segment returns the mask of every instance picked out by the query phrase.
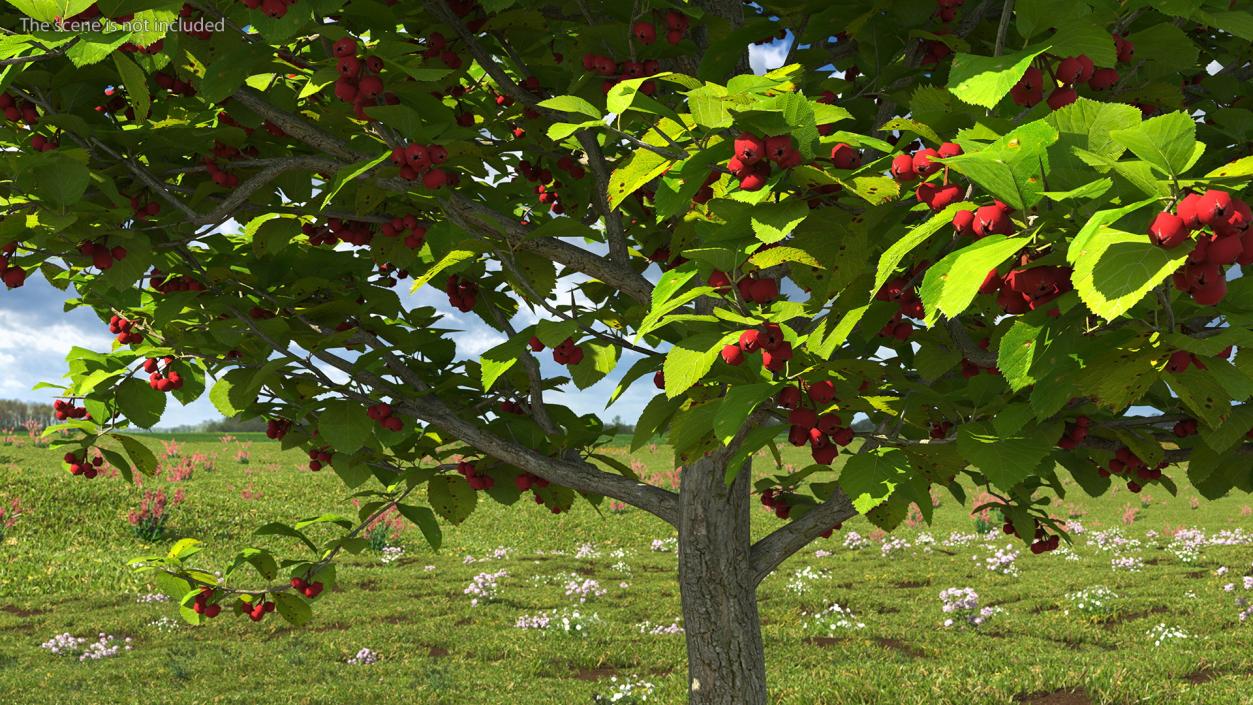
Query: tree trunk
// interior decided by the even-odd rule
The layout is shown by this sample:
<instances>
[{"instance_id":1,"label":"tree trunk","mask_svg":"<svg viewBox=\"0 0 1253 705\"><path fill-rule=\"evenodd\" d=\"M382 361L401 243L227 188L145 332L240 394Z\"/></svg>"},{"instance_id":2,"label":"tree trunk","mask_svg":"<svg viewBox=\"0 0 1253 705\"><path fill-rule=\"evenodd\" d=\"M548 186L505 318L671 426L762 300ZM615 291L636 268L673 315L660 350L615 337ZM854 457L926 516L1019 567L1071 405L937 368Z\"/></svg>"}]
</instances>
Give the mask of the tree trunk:
<instances>
[{"instance_id":1,"label":"tree trunk","mask_svg":"<svg viewBox=\"0 0 1253 705\"><path fill-rule=\"evenodd\" d=\"M689 705L766 705L766 693L764 656L754 582L750 563L749 490L751 479L751 461L746 462L730 488L725 485L722 465L705 458L681 470L679 538L679 575L689 669Z\"/></svg>"}]
</instances>

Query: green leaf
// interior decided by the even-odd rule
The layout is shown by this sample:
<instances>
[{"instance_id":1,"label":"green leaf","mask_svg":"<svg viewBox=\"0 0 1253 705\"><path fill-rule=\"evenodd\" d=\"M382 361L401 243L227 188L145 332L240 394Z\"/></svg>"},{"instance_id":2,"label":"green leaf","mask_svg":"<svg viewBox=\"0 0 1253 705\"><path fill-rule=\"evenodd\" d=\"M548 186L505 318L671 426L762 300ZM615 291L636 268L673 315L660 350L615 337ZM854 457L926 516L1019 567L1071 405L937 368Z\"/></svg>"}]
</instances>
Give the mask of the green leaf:
<instances>
[{"instance_id":1,"label":"green leaf","mask_svg":"<svg viewBox=\"0 0 1253 705\"><path fill-rule=\"evenodd\" d=\"M127 97L134 108L137 121L144 121L147 117L151 102L146 76L140 68L122 52L115 52L112 57L127 93Z\"/></svg>"},{"instance_id":2,"label":"green leaf","mask_svg":"<svg viewBox=\"0 0 1253 705\"><path fill-rule=\"evenodd\" d=\"M112 434L121 443L136 468L146 475L152 476L156 471L158 464L155 454L143 443L134 437L118 434Z\"/></svg>"},{"instance_id":3,"label":"green leaf","mask_svg":"<svg viewBox=\"0 0 1253 705\"><path fill-rule=\"evenodd\" d=\"M1025 51L994 57L957 53L953 61L947 86L952 93L964 102L993 109L1000 101L1023 76L1033 59L1049 48L1033 51Z\"/></svg>"},{"instance_id":4,"label":"green leaf","mask_svg":"<svg viewBox=\"0 0 1253 705\"><path fill-rule=\"evenodd\" d=\"M431 509L401 503L396 505L398 511L417 526L432 549L438 551L442 543L442 531Z\"/></svg>"},{"instance_id":5,"label":"green leaf","mask_svg":"<svg viewBox=\"0 0 1253 705\"><path fill-rule=\"evenodd\" d=\"M116 389L116 398L119 408L128 420L143 428L150 428L160 421L166 406L166 394L153 389L150 385L135 378L127 378Z\"/></svg>"},{"instance_id":6,"label":"green leaf","mask_svg":"<svg viewBox=\"0 0 1253 705\"><path fill-rule=\"evenodd\" d=\"M312 541L302 532L290 526L277 522L270 522L253 531L253 536L263 536L270 535L285 536L298 539L315 554L320 553L317 545Z\"/></svg>"},{"instance_id":7,"label":"green leaf","mask_svg":"<svg viewBox=\"0 0 1253 705\"><path fill-rule=\"evenodd\" d=\"M1231 414L1230 395L1208 371L1191 367L1182 373L1165 375L1166 380L1172 389L1187 408L1210 429L1218 429L1226 423Z\"/></svg>"},{"instance_id":8,"label":"green leaf","mask_svg":"<svg viewBox=\"0 0 1253 705\"><path fill-rule=\"evenodd\" d=\"M957 442L958 448L964 458L977 467L996 485L1002 489L1008 490L1034 473L1038 465L1054 448L1061 429L1055 433L1048 427L1029 426L1013 434L1003 435L995 433L989 425L980 423L962 425L958 430Z\"/></svg>"},{"instance_id":9,"label":"green leaf","mask_svg":"<svg viewBox=\"0 0 1253 705\"><path fill-rule=\"evenodd\" d=\"M920 289L920 294L926 310L926 323L931 326L942 312L950 318L956 317L970 305L989 272L1029 243L1024 238L993 235L981 239L970 245L951 253L927 270Z\"/></svg>"},{"instance_id":10,"label":"green leaf","mask_svg":"<svg viewBox=\"0 0 1253 705\"><path fill-rule=\"evenodd\" d=\"M115 31L106 33L98 32L83 32L78 35L78 41L66 50L66 56L77 69L100 62L107 58L117 49L131 39L130 33L126 32Z\"/></svg>"},{"instance_id":11,"label":"green leaf","mask_svg":"<svg viewBox=\"0 0 1253 705\"><path fill-rule=\"evenodd\" d=\"M354 489L364 484L373 478L373 473L369 465L363 460L353 455L337 452L332 455L331 467L343 483L350 489Z\"/></svg>"},{"instance_id":12,"label":"green leaf","mask_svg":"<svg viewBox=\"0 0 1253 705\"><path fill-rule=\"evenodd\" d=\"M1109 134L1111 139L1127 148L1140 158L1174 177L1180 176L1191 162L1196 143L1196 124L1188 114L1183 112L1174 112L1146 120L1135 127L1111 130Z\"/></svg>"},{"instance_id":13,"label":"green leaf","mask_svg":"<svg viewBox=\"0 0 1253 705\"><path fill-rule=\"evenodd\" d=\"M1032 368L1036 363L1041 361L1053 341L1053 332L1045 326L1031 323L1020 318L1016 320L1000 341L998 350L997 367L1012 390L1017 392L1038 381L1032 374Z\"/></svg>"},{"instance_id":14,"label":"green leaf","mask_svg":"<svg viewBox=\"0 0 1253 705\"><path fill-rule=\"evenodd\" d=\"M805 200L800 198L787 198L777 203L771 202L760 203L753 207L750 214L752 227L757 239L765 243L779 242L804 221L809 216L809 208Z\"/></svg>"},{"instance_id":15,"label":"green leaf","mask_svg":"<svg viewBox=\"0 0 1253 705\"><path fill-rule=\"evenodd\" d=\"M529 354L527 350L523 349L520 342L511 339L483 353L480 359L481 377L481 382L484 392L489 391L496 381L519 360L519 356Z\"/></svg>"},{"instance_id":16,"label":"green leaf","mask_svg":"<svg viewBox=\"0 0 1253 705\"><path fill-rule=\"evenodd\" d=\"M436 513L452 524L456 525L462 523L474 510L477 500L477 493L471 488L462 476L440 475L431 479L428 484L428 501Z\"/></svg>"},{"instance_id":17,"label":"green leaf","mask_svg":"<svg viewBox=\"0 0 1253 705\"><path fill-rule=\"evenodd\" d=\"M259 52L248 43L227 52L205 67L203 76L200 78L197 97L209 103L217 103L227 98L242 86L251 74Z\"/></svg>"},{"instance_id":18,"label":"green leaf","mask_svg":"<svg viewBox=\"0 0 1253 705\"><path fill-rule=\"evenodd\" d=\"M280 592L270 594L277 606L277 612L289 623L297 627L304 625L312 619L312 608L304 599L290 592Z\"/></svg>"},{"instance_id":19,"label":"green leaf","mask_svg":"<svg viewBox=\"0 0 1253 705\"><path fill-rule=\"evenodd\" d=\"M631 443L631 451L636 451L653 438L681 405L682 400L669 398L662 394L654 396L644 408L637 420Z\"/></svg>"},{"instance_id":20,"label":"green leaf","mask_svg":"<svg viewBox=\"0 0 1253 705\"><path fill-rule=\"evenodd\" d=\"M1144 236L1103 227L1091 240L1075 261L1073 283L1079 296L1092 312L1108 320L1116 318L1129 310L1145 297L1155 287L1185 263L1191 247L1180 247L1169 250L1155 246Z\"/></svg>"},{"instance_id":21,"label":"green leaf","mask_svg":"<svg viewBox=\"0 0 1253 705\"><path fill-rule=\"evenodd\" d=\"M1250 429L1253 429L1253 405L1242 405L1233 408L1226 422L1217 426L1202 429L1200 435L1202 441L1210 448L1219 453L1224 453L1242 441Z\"/></svg>"},{"instance_id":22,"label":"green leaf","mask_svg":"<svg viewBox=\"0 0 1253 705\"><path fill-rule=\"evenodd\" d=\"M831 317L824 318L817 328L810 334L805 343L805 347L812 353L823 359L829 358L839 346L844 343L870 307L868 304L853 309L843 314L838 322L831 326ZM828 327L832 328L824 335L820 335Z\"/></svg>"},{"instance_id":23,"label":"green leaf","mask_svg":"<svg viewBox=\"0 0 1253 705\"><path fill-rule=\"evenodd\" d=\"M1050 24L1056 27L1056 33L1047 40L1049 45L1048 52L1057 57L1065 57L1087 55L1097 67L1114 67L1117 62L1117 52L1108 30L1088 16L1078 15L1052 14Z\"/></svg>"},{"instance_id":24,"label":"green leaf","mask_svg":"<svg viewBox=\"0 0 1253 705\"><path fill-rule=\"evenodd\" d=\"M946 159L944 163L1018 210L1029 208L1040 200L1044 191L1043 173L1047 172L1047 148L1059 139L1059 132L1045 121L1035 121L1013 131L985 149Z\"/></svg>"},{"instance_id":25,"label":"green leaf","mask_svg":"<svg viewBox=\"0 0 1253 705\"><path fill-rule=\"evenodd\" d=\"M944 141L931 127L917 120L905 118L893 118L878 128L878 131L895 131L910 132L923 138L937 146Z\"/></svg>"},{"instance_id":26,"label":"green leaf","mask_svg":"<svg viewBox=\"0 0 1253 705\"><path fill-rule=\"evenodd\" d=\"M708 374L725 343L738 334L701 333L678 341L667 353L663 367L667 397L672 399L683 393Z\"/></svg>"},{"instance_id":27,"label":"green leaf","mask_svg":"<svg viewBox=\"0 0 1253 705\"><path fill-rule=\"evenodd\" d=\"M277 214L267 214L253 220L246 225L245 235L251 238L254 254L259 257L278 252L287 247L289 243L301 233L301 222L298 218L287 217Z\"/></svg>"},{"instance_id":28,"label":"green leaf","mask_svg":"<svg viewBox=\"0 0 1253 705\"><path fill-rule=\"evenodd\" d=\"M330 400L318 416L319 437L339 453L351 454L363 447L370 437L373 423L359 405L343 400Z\"/></svg>"},{"instance_id":29,"label":"green leaf","mask_svg":"<svg viewBox=\"0 0 1253 705\"><path fill-rule=\"evenodd\" d=\"M716 436L726 446L742 428L746 420L757 406L772 395L776 385L768 383L733 386L721 402L714 417L713 426Z\"/></svg>"},{"instance_id":30,"label":"green leaf","mask_svg":"<svg viewBox=\"0 0 1253 705\"><path fill-rule=\"evenodd\" d=\"M873 287L870 292L872 296L876 294L893 274L908 253L920 245L937 232L947 226L951 227L953 215L960 210L971 208L973 204L966 202L961 202L949 206L932 216L926 221L910 230L901 238L888 247L879 260Z\"/></svg>"},{"instance_id":31,"label":"green leaf","mask_svg":"<svg viewBox=\"0 0 1253 705\"><path fill-rule=\"evenodd\" d=\"M133 474L132 467L124 455L114 450L102 447L98 447L98 449L109 464L118 469L125 481L129 484L133 483Z\"/></svg>"},{"instance_id":32,"label":"green leaf","mask_svg":"<svg viewBox=\"0 0 1253 705\"><path fill-rule=\"evenodd\" d=\"M1113 209L1099 210L1093 214L1075 236L1067 251L1067 261L1074 264L1078 258L1086 249L1091 239L1103 226L1114 223L1125 216L1150 204L1158 202L1156 198L1150 198Z\"/></svg>"},{"instance_id":33,"label":"green leaf","mask_svg":"<svg viewBox=\"0 0 1253 705\"><path fill-rule=\"evenodd\" d=\"M90 171L85 163L76 157L79 155L86 156L81 150L69 150L62 148L48 153L38 155L36 159L30 160L30 165L20 176L22 183L27 184L31 191L40 199L57 208L68 208L79 202L91 181Z\"/></svg>"},{"instance_id":34,"label":"green leaf","mask_svg":"<svg viewBox=\"0 0 1253 705\"><path fill-rule=\"evenodd\" d=\"M65 18L72 17L96 3L92 0L8 0L8 3L30 17L41 22L50 23L59 18Z\"/></svg>"},{"instance_id":35,"label":"green leaf","mask_svg":"<svg viewBox=\"0 0 1253 705\"><path fill-rule=\"evenodd\" d=\"M538 106L557 111L582 114L594 119L598 119L602 117L601 111L588 101L580 97L572 95L560 95L541 101Z\"/></svg>"},{"instance_id":36,"label":"green leaf","mask_svg":"<svg viewBox=\"0 0 1253 705\"><path fill-rule=\"evenodd\" d=\"M628 197L668 169L674 162L646 148L640 148L623 164L611 173L608 191L610 209L615 209Z\"/></svg>"},{"instance_id":37,"label":"green leaf","mask_svg":"<svg viewBox=\"0 0 1253 705\"><path fill-rule=\"evenodd\" d=\"M430 268L415 279L410 292L414 293L440 273L463 262L471 260L478 256L478 252L466 250L452 250Z\"/></svg>"},{"instance_id":38,"label":"green leaf","mask_svg":"<svg viewBox=\"0 0 1253 705\"><path fill-rule=\"evenodd\" d=\"M327 188L321 205L321 209L327 209L334 198L344 186L363 175L389 158L391 154L390 150L384 152L377 157L372 159L363 160L345 167L339 170ZM418 286L415 281L414 291Z\"/></svg>"},{"instance_id":39,"label":"green leaf","mask_svg":"<svg viewBox=\"0 0 1253 705\"><path fill-rule=\"evenodd\" d=\"M579 364L569 368L572 380L579 389L585 389L600 381L616 366L618 358L618 346L607 343L586 342L580 345L585 353L582 360Z\"/></svg>"},{"instance_id":40,"label":"green leaf","mask_svg":"<svg viewBox=\"0 0 1253 705\"><path fill-rule=\"evenodd\" d=\"M905 479L910 467L908 456L901 449L891 448L878 448L868 452L860 452L853 456L845 463L838 480L839 486L851 500L854 508L860 514L865 514L887 500Z\"/></svg>"}]
</instances>

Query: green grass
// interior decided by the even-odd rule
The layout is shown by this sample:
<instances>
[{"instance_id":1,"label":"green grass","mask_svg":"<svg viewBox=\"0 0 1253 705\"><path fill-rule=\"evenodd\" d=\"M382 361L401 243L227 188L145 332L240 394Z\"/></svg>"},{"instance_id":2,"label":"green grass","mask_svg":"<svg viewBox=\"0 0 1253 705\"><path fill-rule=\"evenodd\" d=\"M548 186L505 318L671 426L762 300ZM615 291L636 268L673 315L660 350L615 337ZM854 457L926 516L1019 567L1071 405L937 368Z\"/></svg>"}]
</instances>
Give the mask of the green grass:
<instances>
[{"instance_id":1,"label":"green grass","mask_svg":"<svg viewBox=\"0 0 1253 705\"><path fill-rule=\"evenodd\" d=\"M341 588L318 599L313 623L295 630L272 614L260 626L234 615L166 632L149 625L160 617L178 618L170 604L138 604L135 597L152 589L124 567L127 557L163 550L180 535L206 541L205 564L219 568L261 523L329 512L353 513L347 494L332 473L300 470L306 459L263 440L236 442L181 436L183 458L199 453L213 464L182 483L147 480L146 487L179 485L188 500L173 511L168 539L149 545L137 538L125 518L142 492L113 479L86 481L65 475L55 453L24 445L0 446L0 501L19 496L28 510L0 543L0 703L93 705L99 703L444 703L466 705L585 703L610 689L610 676L642 677L658 687L652 702L683 702L686 656L681 636L640 634L638 623L669 624L680 618L674 554L650 551L651 540L672 536L669 527L637 510L599 514L585 504L560 517L527 502L508 508L486 501L463 526L446 529L444 550L434 555L411 526L401 536L405 559L385 566L376 553L350 557L340 566ZM1096 501L1072 493L1064 503L1091 532L1120 525L1125 506L1141 508L1138 520L1124 531L1145 544L1130 552L1146 562L1142 573L1113 572L1108 554L1078 538L1073 562L1059 555L1035 557L1022 549L1019 578L992 574L981 563L996 543L908 550L883 558L877 541L857 552L840 544L849 530L869 536L873 529L861 519L789 560L759 590L773 701L786 704L1055 702L1220 704L1253 702L1253 624L1238 623L1234 596L1221 590L1248 570L1253 553L1248 546L1206 548L1194 564L1181 561L1144 533L1191 525L1211 531L1253 526L1241 509L1252 500L1241 495L1191 509L1185 482L1177 499L1154 487L1141 498L1122 491ZM608 594L581 607L604 620L585 638L514 628L518 616L572 605L561 586L570 575L598 580ZM47 654L39 643L63 631L90 638L101 632L132 638L133 650L114 658L84 662ZM938 593L965 585L1002 610L982 630L943 629ZM1114 614L1100 619L1065 613L1067 592L1102 584L1119 594ZM903 528L896 534L912 543L924 529L942 541L953 531L973 532L973 521L946 495L931 527ZM834 602L850 608L866 627L827 638L807 626L805 616ZM504 569L499 601L472 609L463 590L476 573ZM1184 628L1193 638L1155 648L1145 631L1160 622ZM631 456L652 474L670 466L666 449L653 447ZM808 566L821 575L801 594L787 588L796 572ZM349 666L343 662L363 646L382 656L372 666ZM497 547L511 548L508 558L464 565L464 555L484 556ZM1039 700L1040 694L1082 688L1088 700ZM754 534L761 535L780 523L764 511L754 511ZM268 536L259 540L292 556L296 548ZM594 543L598 558L574 557L583 543ZM252 454L247 466L234 460L241 447ZM244 500L245 489L263 493L260 499Z\"/></svg>"}]
</instances>

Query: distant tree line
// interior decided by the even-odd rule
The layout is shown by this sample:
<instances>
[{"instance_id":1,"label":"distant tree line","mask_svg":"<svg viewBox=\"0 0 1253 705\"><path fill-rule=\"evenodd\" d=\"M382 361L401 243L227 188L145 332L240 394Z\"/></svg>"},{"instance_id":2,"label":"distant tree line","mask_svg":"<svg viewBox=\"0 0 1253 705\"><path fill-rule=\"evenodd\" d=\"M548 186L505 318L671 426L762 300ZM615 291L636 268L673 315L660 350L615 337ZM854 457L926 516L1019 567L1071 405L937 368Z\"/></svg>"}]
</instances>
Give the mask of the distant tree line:
<instances>
[{"instance_id":1,"label":"distant tree line","mask_svg":"<svg viewBox=\"0 0 1253 705\"><path fill-rule=\"evenodd\" d=\"M46 426L53 422L53 410L50 404L17 400L0 400L0 429L21 428L27 421L34 420Z\"/></svg>"}]
</instances>

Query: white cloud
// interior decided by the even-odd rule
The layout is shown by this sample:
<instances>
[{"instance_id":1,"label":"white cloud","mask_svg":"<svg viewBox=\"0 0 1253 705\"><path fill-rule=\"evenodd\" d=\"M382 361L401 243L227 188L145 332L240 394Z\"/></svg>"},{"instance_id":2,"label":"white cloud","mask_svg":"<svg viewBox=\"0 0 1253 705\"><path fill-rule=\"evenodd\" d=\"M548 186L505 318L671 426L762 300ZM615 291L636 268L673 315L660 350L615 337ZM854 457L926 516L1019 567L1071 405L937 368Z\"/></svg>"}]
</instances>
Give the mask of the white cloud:
<instances>
[{"instance_id":1,"label":"white cloud","mask_svg":"<svg viewBox=\"0 0 1253 705\"><path fill-rule=\"evenodd\" d=\"M783 66L791 45L791 39L760 45L754 44L749 46L749 62L751 70L756 74L763 74L769 71Z\"/></svg>"}]
</instances>

